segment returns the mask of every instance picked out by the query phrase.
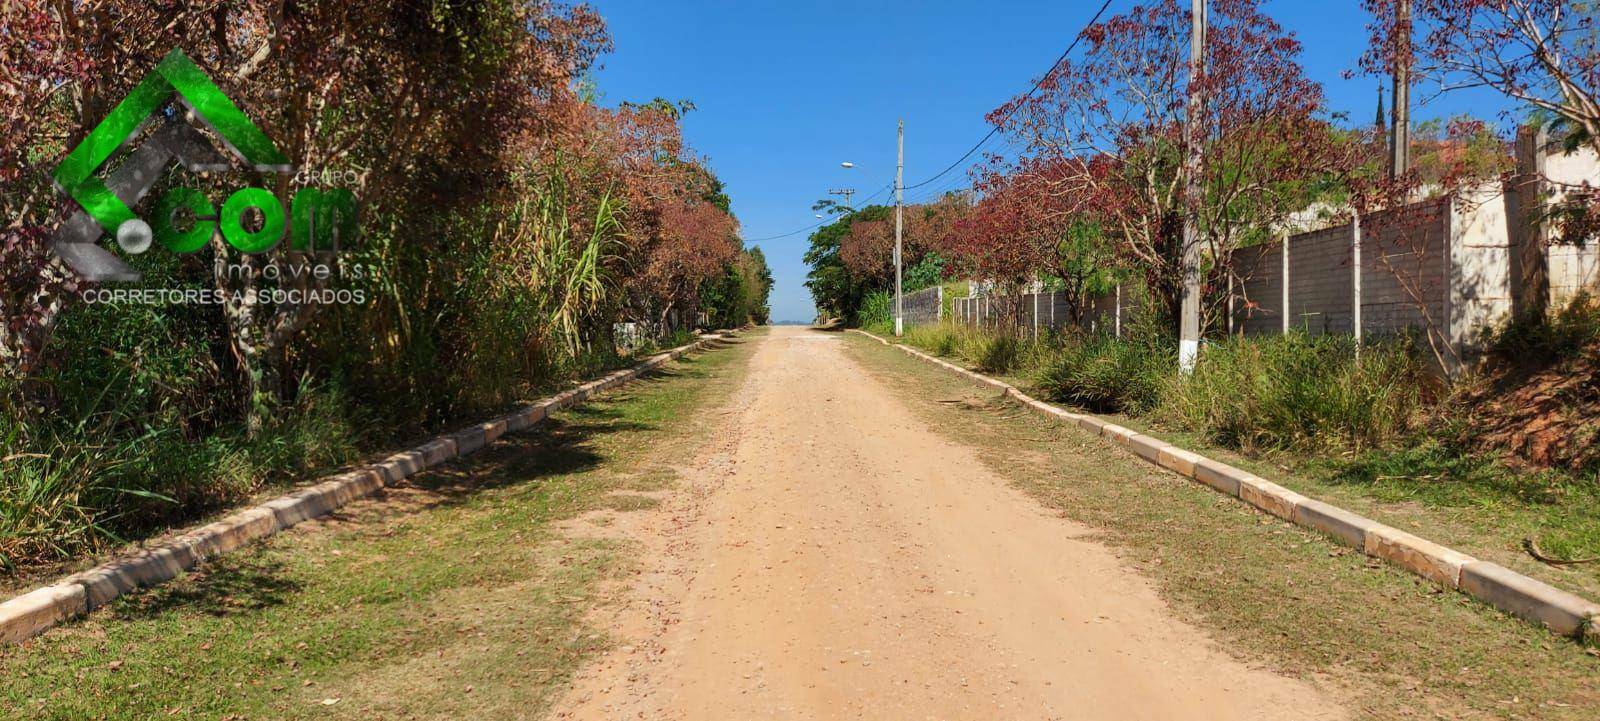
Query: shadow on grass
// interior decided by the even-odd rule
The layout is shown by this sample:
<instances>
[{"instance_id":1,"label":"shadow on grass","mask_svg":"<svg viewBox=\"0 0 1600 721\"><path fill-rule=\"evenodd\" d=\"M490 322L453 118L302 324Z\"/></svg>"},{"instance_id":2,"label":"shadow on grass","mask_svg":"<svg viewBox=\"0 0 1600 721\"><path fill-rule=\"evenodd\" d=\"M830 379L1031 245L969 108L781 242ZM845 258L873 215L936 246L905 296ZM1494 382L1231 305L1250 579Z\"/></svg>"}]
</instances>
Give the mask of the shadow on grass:
<instances>
[{"instance_id":1,"label":"shadow on grass","mask_svg":"<svg viewBox=\"0 0 1600 721\"><path fill-rule=\"evenodd\" d=\"M609 460L596 441L616 433L660 431L661 424L638 419L623 409L659 384L685 378L705 378L712 374L699 357L681 359L675 367L656 370L621 388L606 393L600 400L568 409L530 429L504 436L482 451L423 472L389 490L416 489L424 494L379 491L376 506L355 513L337 512L321 518L320 523L347 523L379 529L392 520L421 512L464 504L483 491L539 484L544 479L586 471ZM110 606L117 621L152 619L178 610L214 616L252 613L283 604L303 588L283 562L258 553L241 552L212 559L173 582L126 595ZM713 348L729 347L744 341L733 340L716 343Z\"/></svg>"},{"instance_id":2,"label":"shadow on grass","mask_svg":"<svg viewBox=\"0 0 1600 721\"><path fill-rule=\"evenodd\" d=\"M258 611L283 604L301 589L301 584L289 577L282 562L247 553L214 559L174 582L124 596L112 605L112 613L117 621L144 620L159 617L175 610L180 610L219 617Z\"/></svg>"}]
</instances>

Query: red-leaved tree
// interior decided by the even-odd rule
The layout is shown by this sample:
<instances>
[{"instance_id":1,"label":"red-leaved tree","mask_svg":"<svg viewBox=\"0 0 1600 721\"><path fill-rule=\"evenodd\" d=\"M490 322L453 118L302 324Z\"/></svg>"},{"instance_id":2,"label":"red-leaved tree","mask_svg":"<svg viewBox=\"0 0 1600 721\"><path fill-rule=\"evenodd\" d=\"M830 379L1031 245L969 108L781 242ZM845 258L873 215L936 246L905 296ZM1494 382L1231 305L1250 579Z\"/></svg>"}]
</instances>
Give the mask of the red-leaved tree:
<instances>
[{"instance_id":1,"label":"red-leaved tree","mask_svg":"<svg viewBox=\"0 0 1600 721\"><path fill-rule=\"evenodd\" d=\"M1197 217L1212 282L1228 277L1231 250L1260 237L1307 201L1305 181L1322 173L1336 161L1337 140L1320 117L1324 102L1320 87L1306 77L1298 61L1300 42L1262 11L1259 0L1214 0L1200 91L1205 100L1194 135L1202 153L1201 194L1186 199L1180 166L1188 150L1184 130L1189 84L1189 11L1173 0L1157 0L1086 28L1084 57L1059 64L1041 80L1037 93L1020 96L990 113L990 120L1021 141L1034 162L1053 169L1038 180L1076 212L1084 213L1113 242L1124 264L1141 269L1154 298L1175 318L1181 278L1182 221L1189 206Z\"/></svg>"}]
</instances>

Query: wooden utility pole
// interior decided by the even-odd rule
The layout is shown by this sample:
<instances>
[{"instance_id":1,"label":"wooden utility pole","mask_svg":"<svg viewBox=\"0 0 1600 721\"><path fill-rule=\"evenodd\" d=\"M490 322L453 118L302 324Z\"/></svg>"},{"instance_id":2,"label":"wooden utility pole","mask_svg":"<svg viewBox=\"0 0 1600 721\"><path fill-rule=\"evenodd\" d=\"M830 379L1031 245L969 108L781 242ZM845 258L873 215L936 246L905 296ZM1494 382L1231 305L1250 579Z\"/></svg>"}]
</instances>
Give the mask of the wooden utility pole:
<instances>
[{"instance_id":1,"label":"wooden utility pole","mask_svg":"<svg viewBox=\"0 0 1600 721\"><path fill-rule=\"evenodd\" d=\"M895 293L894 330L897 337L903 335L902 257L903 209L904 124L901 119L898 123L897 138L897 169L895 179L895 191L896 213L894 255L895 277Z\"/></svg>"},{"instance_id":2,"label":"wooden utility pole","mask_svg":"<svg viewBox=\"0 0 1600 721\"><path fill-rule=\"evenodd\" d=\"M1204 71L1204 55L1206 40L1206 0L1191 0L1192 26L1187 111L1184 135L1187 155L1184 164L1185 187L1184 198L1185 207L1182 248L1179 366L1182 373L1187 374L1193 371L1197 359L1200 335L1201 281L1200 275L1201 255L1198 221L1201 187L1201 155Z\"/></svg>"},{"instance_id":3,"label":"wooden utility pole","mask_svg":"<svg viewBox=\"0 0 1600 721\"><path fill-rule=\"evenodd\" d=\"M1403 175L1409 168L1410 153L1409 94L1409 68L1411 60L1412 31L1411 22L1412 0L1398 0L1395 26L1392 89L1393 96L1391 138L1390 178L1395 179Z\"/></svg>"}]
</instances>

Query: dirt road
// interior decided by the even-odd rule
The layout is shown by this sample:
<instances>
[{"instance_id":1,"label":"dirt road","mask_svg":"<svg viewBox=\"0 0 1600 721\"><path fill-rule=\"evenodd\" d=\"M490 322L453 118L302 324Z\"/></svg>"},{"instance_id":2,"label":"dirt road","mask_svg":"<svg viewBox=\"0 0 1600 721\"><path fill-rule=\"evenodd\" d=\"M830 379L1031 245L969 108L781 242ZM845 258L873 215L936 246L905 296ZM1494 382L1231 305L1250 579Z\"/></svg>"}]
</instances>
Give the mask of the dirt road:
<instances>
[{"instance_id":1,"label":"dirt road","mask_svg":"<svg viewBox=\"0 0 1600 721\"><path fill-rule=\"evenodd\" d=\"M1253 667L1218 649L1202 631L1174 619L1146 581L1091 538L1091 530L1058 517L987 471L973 451L933 434L884 386L847 357L836 334L780 327L760 339L748 382L733 405L714 417L717 440L683 476L681 485L654 511L577 519L569 533L630 537L643 549L639 570L595 622L616 636L619 647L579 674L556 717L586 719L1344 719L1345 712L1313 686Z\"/></svg>"}]
</instances>

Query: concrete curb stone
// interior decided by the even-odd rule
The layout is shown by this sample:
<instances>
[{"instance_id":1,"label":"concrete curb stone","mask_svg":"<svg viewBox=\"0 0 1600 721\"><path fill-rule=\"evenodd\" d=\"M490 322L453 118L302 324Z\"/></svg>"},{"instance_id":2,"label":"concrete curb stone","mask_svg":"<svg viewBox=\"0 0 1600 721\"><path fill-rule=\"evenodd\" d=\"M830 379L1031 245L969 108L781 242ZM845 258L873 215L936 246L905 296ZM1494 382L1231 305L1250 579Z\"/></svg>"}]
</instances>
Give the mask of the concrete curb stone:
<instances>
[{"instance_id":1,"label":"concrete curb stone","mask_svg":"<svg viewBox=\"0 0 1600 721\"><path fill-rule=\"evenodd\" d=\"M1459 589L1462 570L1466 565L1478 561L1474 557L1440 545L1406 532L1386 526L1380 526L1369 530L1365 537L1365 551L1367 555L1387 560L1431 581L1451 589Z\"/></svg>"},{"instance_id":2,"label":"concrete curb stone","mask_svg":"<svg viewBox=\"0 0 1600 721\"><path fill-rule=\"evenodd\" d=\"M1310 499L1293 491L1255 476L1250 476L1239 481L1239 498L1253 506L1281 519L1292 522L1296 507L1301 503Z\"/></svg>"},{"instance_id":3,"label":"concrete curb stone","mask_svg":"<svg viewBox=\"0 0 1600 721\"><path fill-rule=\"evenodd\" d=\"M457 456L456 444L450 437L440 437L416 447L415 451L422 456L424 468L434 468Z\"/></svg>"},{"instance_id":4,"label":"concrete curb stone","mask_svg":"<svg viewBox=\"0 0 1600 721\"><path fill-rule=\"evenodd\" d=\"M18 643L34 636L63 621L88 612L86 592L82 585L71 583L64 583L36 589L0 604L0 643Z\"/></svg>"},{"instance_id":5,"label":"concrete curb stone","mask_svg":"<svg viewBox=\"0 0 1600 721\"><path fill-rule=\"evenodd\" d=\"M1379 523L1345 510L1317 500L1308 499L1297 504L1294 510L1293 522L1298 525L1324 533L1346 545L1365 552L1368 533L1382 526Z\"/></svg>"},{"instance_id":6,"label":"concrete curb stone","mask_svg":"<svg viewBox=\"0 0 1600 721\"><path fill-rule=\"evenodd\" d=\"M378 472L386 485L396 483L424 469L423 456L415 451L405 451L391 456L373 465L374 470Z\"/></svg>"},{"instance_id":7,"label":"concrete curb stone","mask_svg":"<svg viewBox=\"0 0 1600 721\"><path fill-rule=\"evenodd\" d=\"M508 421L504 416L490 421L485 422L479 425L479 429L483 432L485 444L492 444L507 432L508 426Z\"/></svg>"},{"instance_id":8,"label":"concrete curb stone","mask_svg":"<svg viewBox=\"0 0 1600 721\"><path fill-rule=\"evenodd\" d=\"M1193 478L1199 482L1227 495L1235 497L1239 497L1241 480L1252 477L1249 473L1213 459L1203 458L1196 463Z\"/></svg>"},{"instance_id":9,"label":"concrete curb stone","mask_svg":"<svg viewBox=\"0 0 1600 721\"><path fill-rule=\"evenodd\" d=\"M1559 634L1600 647L1600 605L1532 578L1300 494L1239 469L1088 414L1076 414L1033 399L1009 385L866 332L851 330L980 383L1007 389L1005 394L1044 414L1072 422L1086 432L1113 441L1142 458L1246 502L1266 513L1327 535L1370 556L1383 559L1421 577L1462 592L1503 611L1544 626Z\"/></svg>"},{"instance_id":10,"label":"concrete curb stone","mask_svg":"<svg viewBox=\"0 0 1600 721\"><path fill-rule=\"evenodd\" d=\"M1173 445L1167 445L1161 449L1157 460L1157 464L1182 476L1193 479L1196 474L1196 466L1204 461L1204 457Z\"/></svg>"},{"instance_id":11,"label":"concrete curb stone","mask_svg":"<svg viewBox=\"0 0 1600 721\"><path fill-rule=\"evenodd\" d=\"M1600 616L1600 605L1487 561L1473 561L1462 566L1460 578L1460 588L1473 596L1509 613L1545 626L1558 634L1572 636L1583 633L1590 639L1594 638L1593 619Z\"/></svg>"},{"instance_id":12,"label":"concrete curb stone","mask_svg":"<svg viewBox=\"0 0 1600 721\"><path fill-rule=\"evenodd\" d=\"M492 420L433 439L413 449L396 453L365 467L326 478L320 482L181 533L168 540L64 578L57 582L0 602L0 643L20 643L72 618L87 613L136 588L168 581L205 559L224 554L302 522L318 517L424 470L483 448L508 432L524 430L546 419L551 410L566 407L588 398L594 392L625 383L705 345L718 334L657 355L645 361Z\"/></svg>"},{"instance_id":13,"label":"concrete curb stone","mask_svg":"<svg viewBox=\"0 0 1600 721\"><path fill-rule=\"evenodd\" d=\"M456 449L455 456L464 456L482 449L487 443L485 430L481 427L472 427L450 434L449 438L453 443Z\"/></svg>"},{"instance_id":14,"label":"concrete curb stone","mask_svg":"<svg viewBox=\"0 0 1600 721\"><path fill-rule=\"evenodd\" d=\"M1171 445L1154 437L1136 433L1132 433L1126 437L1125 443L1132 452L1155 465L1160 465L1161 453Z\"/></svg>"}]
</instances>

